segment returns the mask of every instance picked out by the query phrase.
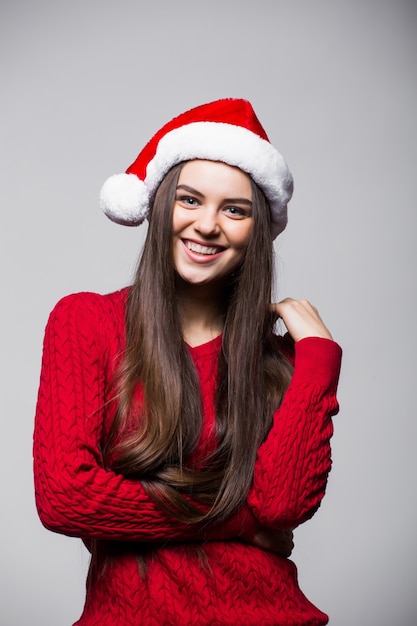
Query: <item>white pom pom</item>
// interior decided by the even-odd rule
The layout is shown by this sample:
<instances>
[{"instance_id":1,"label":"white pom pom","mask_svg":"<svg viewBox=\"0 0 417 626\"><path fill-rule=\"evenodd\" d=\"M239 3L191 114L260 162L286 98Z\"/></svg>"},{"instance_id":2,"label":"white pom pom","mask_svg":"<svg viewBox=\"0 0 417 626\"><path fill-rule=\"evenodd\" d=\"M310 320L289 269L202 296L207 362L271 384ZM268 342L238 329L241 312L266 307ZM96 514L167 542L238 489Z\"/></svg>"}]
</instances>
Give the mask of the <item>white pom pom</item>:
<instances>
[{"instance_id":1,"label":"white pom pom","mask_svg":"<svg viewBox=\"0 0 417 626\"><path fill-rule=\"evenodd\" d=\"M149 211L149 196L148 191L145 185L136 175L123 173L114 175L107 179L102 187L100 194L100 207L111 220L119 224L136 226L142 223L147 216Z\"/></svg>"}]
</instances>

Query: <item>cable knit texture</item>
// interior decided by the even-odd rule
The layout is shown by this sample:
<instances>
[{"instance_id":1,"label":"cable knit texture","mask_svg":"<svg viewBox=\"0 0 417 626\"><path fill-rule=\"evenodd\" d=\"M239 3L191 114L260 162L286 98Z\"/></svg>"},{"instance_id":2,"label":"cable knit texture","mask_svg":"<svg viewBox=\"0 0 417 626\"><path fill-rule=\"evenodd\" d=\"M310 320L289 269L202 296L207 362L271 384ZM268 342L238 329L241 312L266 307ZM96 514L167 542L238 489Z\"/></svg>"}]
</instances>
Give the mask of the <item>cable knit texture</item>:
<instances>
[{"instance_id":1,"label":"cable knit texture","mask_svg":"<svg viewBox=\"0 0 417 626\"><path fill-rule=\"evenodd\" d=\"M295 344L294 374L267 438L259 449L251 488L245 504L227 521L203 530L170 517L149 498L139 481L127 479L103 468L100 442L113 420L112 380L125 345L125 310L127 289L105 296L89 293L76 294L62 299L51 313L45 334L42 369L35 425L34 450L35 491L38 513L45 527L56 532L82 538L87 546L92 539L118 547L103 573L90 568L84 611L76 626L314 626L326 624L329 618L305 598L298 585L296 568L292 561L255 547L250 543L260 523L271 528L293 528L310 518L321 504L331 463L330 456L331 418L338 410L336 392L342 352L337 344L327 339L307 338ZM195 453L197 458L213 445L214 399L221 336L208 343L189 349L200 379L205 419L201 439ZM136 556L145 544L159 545L152 553L145 578L139 575ZM202 562L195 545L204 545L206 559Z\"/></svg>"}]
</instances>

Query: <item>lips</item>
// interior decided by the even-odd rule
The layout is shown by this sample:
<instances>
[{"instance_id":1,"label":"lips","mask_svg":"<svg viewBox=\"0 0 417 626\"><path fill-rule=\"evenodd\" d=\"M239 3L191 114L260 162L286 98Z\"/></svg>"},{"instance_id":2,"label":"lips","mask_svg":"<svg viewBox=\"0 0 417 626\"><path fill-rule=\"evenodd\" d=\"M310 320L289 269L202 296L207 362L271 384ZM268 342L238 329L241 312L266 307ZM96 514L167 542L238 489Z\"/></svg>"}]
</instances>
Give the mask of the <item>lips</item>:
<instances>
[{"instance_id":1,"label":"lips","mask_svg":"<svg viewBox=\"0 0 417 626\"><path fill-rule=\"evenodd\" d=\"M214 245L208 246L198 242L186 239L188 240L183 240L185 247L192 252L202 255L207 256L212 256L217 254L221 252L225 249L223 246L216 246Z\"/></svg>"}]
</instances>

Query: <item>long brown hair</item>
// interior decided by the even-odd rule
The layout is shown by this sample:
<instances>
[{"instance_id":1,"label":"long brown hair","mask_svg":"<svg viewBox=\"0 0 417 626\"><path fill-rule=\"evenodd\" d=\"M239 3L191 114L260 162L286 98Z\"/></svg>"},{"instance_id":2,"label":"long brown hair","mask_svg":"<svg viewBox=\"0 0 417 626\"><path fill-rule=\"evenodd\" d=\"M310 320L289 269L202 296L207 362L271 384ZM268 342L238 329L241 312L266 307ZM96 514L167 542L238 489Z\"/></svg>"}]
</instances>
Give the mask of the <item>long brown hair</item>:
<instances>
[{"instance_id":1,"label":"long brown hair","mask_svg":"<svg viewBox=\"0 0 417 626\"><path fill-rule=\"evenodd\" d=\"M230 278L224 292L225 317L216 396L216 424L218 445L214 453L193 468L187 462L199 439L203 420L202 401L197 373L182 335L175 284L176 280L172 257L172 213L177 183L182 164L171 169L158 188L150 213L148 233L133 285L129 292L126 314L126 350L118 378L119 406L111 431L104 447L105 457L113 470L128 477L140 479L149 495L167 511L190 522L205 522L225 519L244 502L251 483L257 450L271 427L273 413L280 403L291 376L291 366L276 348L273 331L274 321L269 309L273 272L273 255L269 205L262 191L252 182L253 204L253 226L243 262ZM144 396L143 406L135 407L134 392L140 382ZM126 429L134 413L135 428ZM197 505L190 504L189 494Z\"/></svg>"}]
</instances>

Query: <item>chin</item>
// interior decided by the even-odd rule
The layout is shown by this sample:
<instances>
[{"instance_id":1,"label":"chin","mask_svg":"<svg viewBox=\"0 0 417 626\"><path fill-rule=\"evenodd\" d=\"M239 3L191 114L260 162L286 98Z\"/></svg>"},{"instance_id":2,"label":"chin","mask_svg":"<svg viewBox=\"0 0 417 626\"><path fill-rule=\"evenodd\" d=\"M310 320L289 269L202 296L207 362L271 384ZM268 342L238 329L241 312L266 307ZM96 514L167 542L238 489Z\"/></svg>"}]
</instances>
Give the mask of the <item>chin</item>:
<instances>
[{"instance_id":1,"label":"chin","mask_svg":"<svg viewBox=\"0 0 417 626\"><path fill-rule=\"evenodd\" d=\"M177 276L182 283L191 286L206 286L213 285L211 286L222 285L227 276L222 274L215 276L205 276L187 275L177 271Z\"/></svg>"}]
</instances>

